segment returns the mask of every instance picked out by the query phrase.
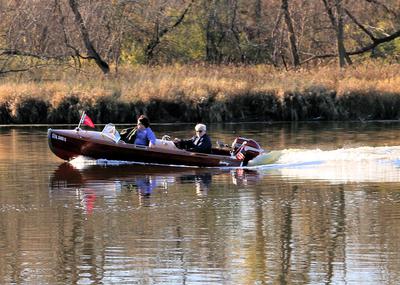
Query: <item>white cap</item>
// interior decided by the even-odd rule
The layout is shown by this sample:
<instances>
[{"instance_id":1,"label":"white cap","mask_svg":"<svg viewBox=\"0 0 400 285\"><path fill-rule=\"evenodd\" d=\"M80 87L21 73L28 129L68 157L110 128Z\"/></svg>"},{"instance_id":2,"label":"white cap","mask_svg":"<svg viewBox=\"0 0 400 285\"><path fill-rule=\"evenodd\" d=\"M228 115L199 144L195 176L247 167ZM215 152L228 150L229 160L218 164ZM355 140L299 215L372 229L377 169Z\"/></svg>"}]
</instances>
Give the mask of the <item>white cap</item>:
<instances>
[{"instance_id":1,"label":"white cap","mask_svg":"<svg viewBox=\"0 0 400 285\"><path fill-rule=\"evenodd\" d=\"M202 124L197 124L195 127L195 131L201 131L199 130L206 132L206 125Z\"/></svg>"}]
</instances>

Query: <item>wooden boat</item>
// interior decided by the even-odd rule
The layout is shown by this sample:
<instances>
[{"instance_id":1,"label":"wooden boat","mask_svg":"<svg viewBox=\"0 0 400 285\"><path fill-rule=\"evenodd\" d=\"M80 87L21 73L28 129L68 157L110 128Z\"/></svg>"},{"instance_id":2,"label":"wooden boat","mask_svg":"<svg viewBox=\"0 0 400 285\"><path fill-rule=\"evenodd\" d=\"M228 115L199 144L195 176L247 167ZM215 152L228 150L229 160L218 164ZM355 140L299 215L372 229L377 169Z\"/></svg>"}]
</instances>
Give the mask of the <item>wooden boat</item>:
<instances>
[{"instance_id":1,"label":"wooden boat","mask_svg":"<svg viewBox=\"0 0 400 285\"><path fill-rule=\"evenodd\" d=\"M231 148L223 147L213 148L211 154L199 153L189 151L177 148L173 142L166 139L158 139L155 145L151 147L126 143L120 140L116 140L103 132L95 131L88 131L77 128L73 130L57 129L48 129L48 139L49 147L55 155L64 160L71 160L79 156L83 156L95 159L101 159L159 164L170 165L180 165L204 167L245 166L247 162L263 152L258 143L253 140L242 138L236 138ZM238 151L244 154L244 159L238 159L236 155Z\"/></svg>"}]
</instances>

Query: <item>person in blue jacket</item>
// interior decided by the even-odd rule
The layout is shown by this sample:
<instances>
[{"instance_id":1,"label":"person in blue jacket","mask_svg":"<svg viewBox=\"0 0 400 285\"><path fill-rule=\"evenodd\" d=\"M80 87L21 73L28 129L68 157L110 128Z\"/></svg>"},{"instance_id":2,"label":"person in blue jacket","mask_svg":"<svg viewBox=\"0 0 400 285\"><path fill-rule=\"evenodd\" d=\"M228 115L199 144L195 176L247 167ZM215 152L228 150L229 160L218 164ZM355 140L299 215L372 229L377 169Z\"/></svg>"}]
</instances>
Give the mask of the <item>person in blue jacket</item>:
<instances>
[{"instance_id":1,"label":"person in blue jacket","mask_svg":"<svg viewBox=\"0 0 400 285\"><path fill-rule=\"evenodd\" d=\"M120 134L121 136L121 140L122 140L127 143L130 143L138 145L143 145L150 146L155 145L156 141L156 137L154 133L150 127L150 123L148 118L146 116L142 115L138 118L138 119L136 127L126 129L122 130Z\"/></svg>"},{"instance_id":2,"label":"person in blue jacket","mask_svg":"<svg viewBox=\"0 0 400 285\"><path fill-rule=\"evenodd\" d=\"M193 138L187 140L183 140L175 139L174 141L178 148L186 149L186 150L194 152L205 153L211 153L212 147L211 138L207 135L206 130L206 125L202 124L197 124L195 127L196 135L192 137Z\"/></svg>"}]
</instances>

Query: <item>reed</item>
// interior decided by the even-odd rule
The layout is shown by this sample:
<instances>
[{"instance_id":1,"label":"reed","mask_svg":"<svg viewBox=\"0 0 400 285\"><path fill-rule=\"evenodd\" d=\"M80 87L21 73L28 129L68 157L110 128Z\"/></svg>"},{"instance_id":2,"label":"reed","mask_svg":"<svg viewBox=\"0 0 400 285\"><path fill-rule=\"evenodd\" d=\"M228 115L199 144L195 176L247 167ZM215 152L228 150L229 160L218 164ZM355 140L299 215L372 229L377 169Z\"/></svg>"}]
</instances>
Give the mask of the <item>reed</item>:
<instances>
[{"instance_id":1,"label":"reed","mask_svg":"<svg viewBox=\"0 0 400 285\"><path fill-rule=\"evenodd\" d=\"M132 122L138 114L145 113L154 121L163 122L198 122L293 120L339 120L398 119L400 103L400 64L383 64L379 62L370 62L339 70L334 65L289 71L280 70L267 65L251 66L217 66L195 65L146 66L120 67L117 75L105 77L95 69L87 68L81 73L62 70L48 74L44 71L37 71L33 81L32 76L7 77L0 80L0 123L75 123L79 118L80 110L86 110L97 123L117 122L122 123Z\"/></svg>"}]
</instances>

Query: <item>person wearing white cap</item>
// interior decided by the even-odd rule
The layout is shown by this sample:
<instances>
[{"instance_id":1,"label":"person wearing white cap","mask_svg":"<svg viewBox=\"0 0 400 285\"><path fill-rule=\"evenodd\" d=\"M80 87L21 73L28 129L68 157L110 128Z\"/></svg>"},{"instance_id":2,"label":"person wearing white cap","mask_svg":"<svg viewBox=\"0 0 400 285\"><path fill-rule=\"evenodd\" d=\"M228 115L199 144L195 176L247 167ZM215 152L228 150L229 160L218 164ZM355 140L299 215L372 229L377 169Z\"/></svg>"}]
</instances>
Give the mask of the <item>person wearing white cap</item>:
<instances>
[{"instance_id":1,"label":"person wearing white cap","mask_svg":"<svg viewBox=\"0 0 400 285\"><path fill-rule=\"evenodd\" d=\"M187 140L183 140L175 139L174 141L176 145L180 148L186 149L186 150L194 152L205 153L211 153L212 145L210 137L207 135L206 130L206 125L202 124L197 124L195 127L196 135L191 138L192 139Z\"/></svg>"}]
</instances>

